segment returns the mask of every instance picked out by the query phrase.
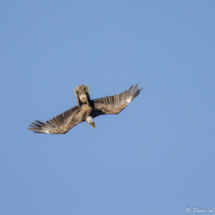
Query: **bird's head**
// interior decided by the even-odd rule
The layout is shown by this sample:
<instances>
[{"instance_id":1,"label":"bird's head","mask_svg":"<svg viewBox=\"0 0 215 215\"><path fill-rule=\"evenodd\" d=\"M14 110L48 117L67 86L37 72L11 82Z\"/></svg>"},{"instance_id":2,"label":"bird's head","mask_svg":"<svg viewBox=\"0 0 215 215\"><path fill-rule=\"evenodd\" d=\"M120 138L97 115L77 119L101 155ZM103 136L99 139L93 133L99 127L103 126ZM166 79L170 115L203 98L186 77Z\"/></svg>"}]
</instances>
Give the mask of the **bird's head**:
<instances>
[{"instance_id":1,"label":"bird's head","mask_svg":"<svg viewBox=\"0 0 215 215\"><path fill-rule=\"evenodd\" d=\"M90 124L90 126L91 124L93 128L95 128L95 124L93 120L92 116L88 116L86 119L86 122Z\"/></svg>"}]
</instances>

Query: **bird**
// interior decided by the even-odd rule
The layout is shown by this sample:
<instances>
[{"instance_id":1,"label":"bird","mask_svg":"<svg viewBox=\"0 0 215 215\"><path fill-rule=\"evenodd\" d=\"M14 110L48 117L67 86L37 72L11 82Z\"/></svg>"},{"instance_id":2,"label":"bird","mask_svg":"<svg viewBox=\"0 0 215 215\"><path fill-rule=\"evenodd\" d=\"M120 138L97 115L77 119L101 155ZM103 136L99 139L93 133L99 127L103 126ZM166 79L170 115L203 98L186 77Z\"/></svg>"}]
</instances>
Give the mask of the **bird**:
<instances>
[{"instance_id":1,"label":"bird","mask_svg":"<svg viewBox=\"0 0 215 215\"><path fill-rule=\"evenodd\" d=\"M78 85L74 90L75 95L77 100L77 105L72 108L53 118L45 122L46 123L36 120L30 124L28 129L36 133L51 134L64 134L68 132L72 128L80 123L85 121L90 124L95 129L95 123L92 119L98 116L110 114L117 114L121 112L131 101L139 95L142 88L138 89L138 84L133 85L127 90L117 95L99 98L92 100L90 98L90 91L89 86L85 85Z\"/></svg>"}]
</instances>

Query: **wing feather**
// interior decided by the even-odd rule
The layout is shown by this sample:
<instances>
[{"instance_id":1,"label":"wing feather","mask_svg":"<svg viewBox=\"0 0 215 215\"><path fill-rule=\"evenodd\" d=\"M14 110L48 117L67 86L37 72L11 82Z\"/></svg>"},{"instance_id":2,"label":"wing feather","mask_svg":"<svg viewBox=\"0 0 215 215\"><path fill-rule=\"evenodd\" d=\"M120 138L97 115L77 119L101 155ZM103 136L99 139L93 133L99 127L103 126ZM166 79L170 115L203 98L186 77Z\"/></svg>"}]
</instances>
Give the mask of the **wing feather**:
<instances>
[{"instance_id":1,"label":"wing feather","mask_svg":"<svg viewBox=\"0 0 215 215\"><path fill-rule=\"evenodd\" d=\"M109 114L117 114L121 112L131 101L139 95L142 88L138 89L138 84L133 87L133 85L127 90L117 95L106 97L100 98L93 100L92 101L92 102L94 106L93 117L96 117L100 115Z\"/></svg>"},{"instance_id":2,"label":"wing feather","mask_svg":"<svg viewBox=\"0 0 215 215\"><path fill-rule=\"evenodd\" d=\"M79 123L83 121L81 115L80 111L78 107L79 106L76 106L55 117L54 118L49 120L45 123L38 120L34 120L36 121L34 123L33 121L29 128L30 131L34 131L35 133L39 133L58 134L63 134L67 132L73 127Z\"/></svg>"}]
</instances>

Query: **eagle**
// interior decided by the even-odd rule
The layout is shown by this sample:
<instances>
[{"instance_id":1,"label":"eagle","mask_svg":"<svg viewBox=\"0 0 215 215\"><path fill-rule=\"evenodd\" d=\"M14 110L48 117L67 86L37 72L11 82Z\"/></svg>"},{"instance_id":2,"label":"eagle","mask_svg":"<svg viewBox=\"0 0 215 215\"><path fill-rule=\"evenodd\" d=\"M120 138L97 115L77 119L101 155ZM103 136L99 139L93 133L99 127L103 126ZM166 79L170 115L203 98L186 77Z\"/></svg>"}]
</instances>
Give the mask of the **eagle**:
<instances>
[{"instance_id":1,"label":"eagle","mask_svg":"<svg viewBox=\"0 0 215 215\"><path fill-rule=\"evenodd\" d=\"M117 95L99 98L92 100L90 98L90 93L89 86L85 85L81 85L77 86L74 90L77 100L78 105L53 118L49 120L45 123L37 120L30 125L29 130L36 133L53 134L64 134L68 132L72 128L78 124L84 121L88 122L95 129L95 124L93 118L101 115L112 114L117 114L121 112L131 101L139 95L142 88L138 89L138 84L133 87L133 85L127 90Z\"/></svg>"}]
</instances>

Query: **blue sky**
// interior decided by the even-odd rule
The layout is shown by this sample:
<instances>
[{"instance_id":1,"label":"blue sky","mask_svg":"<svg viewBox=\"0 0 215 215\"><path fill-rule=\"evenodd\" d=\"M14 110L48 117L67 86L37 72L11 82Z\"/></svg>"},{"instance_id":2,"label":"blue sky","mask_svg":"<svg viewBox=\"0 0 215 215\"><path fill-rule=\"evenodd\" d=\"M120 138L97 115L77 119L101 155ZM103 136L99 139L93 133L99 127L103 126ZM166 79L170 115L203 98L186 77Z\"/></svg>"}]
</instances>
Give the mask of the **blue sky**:
<instances>
[{"instance_id":1,"label":"blue sky","mask_svg":"<svg viewBox=\"0 0 215 215\"><path fill-rule=\"evenodd\" d=\"M9 1L0 1L0 69L1 73L0 86L1 103L0 184L0 215L43 215L51 214L100 215L121 214L125 215L160 214L186 214L185 209L190 206L192 214L195 207L208 209L215 206L215 97L215 13L215 1L66 1ZM86 123L82 123L71 130L65 135L39 135L27 130L29 124L36 119L46 121L76 105L76 100L73 89L80 84L89 85L92 99L117 94L137 83L143 87L142 93L119 115L102 116L95 119L96 130Z\"/></svg>"}]
</instances>

